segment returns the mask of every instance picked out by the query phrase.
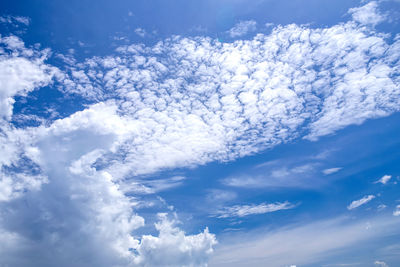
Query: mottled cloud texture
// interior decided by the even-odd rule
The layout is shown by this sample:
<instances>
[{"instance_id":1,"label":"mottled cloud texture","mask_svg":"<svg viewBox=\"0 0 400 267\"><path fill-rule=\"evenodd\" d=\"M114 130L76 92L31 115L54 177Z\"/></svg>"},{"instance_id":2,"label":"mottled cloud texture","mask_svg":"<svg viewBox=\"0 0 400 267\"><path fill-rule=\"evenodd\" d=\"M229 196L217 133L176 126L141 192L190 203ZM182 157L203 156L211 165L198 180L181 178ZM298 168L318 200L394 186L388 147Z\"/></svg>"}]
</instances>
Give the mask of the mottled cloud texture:
<instances>
[{"instance_id":1,"label":"mottled cloud texture","mask_svg":"<svg viewBox=\"0 0 400 267\"><path fill-rule=\"evenodd\" d=\"M143 191L153 195L164 186L142 183L136 177L171 168L196 166L214 161L227 161L246 156L298 138L314 140L353 124L360 124L366 120L386 116L398 111L400 106L399 79L400 40L398 35L393 40L371 28L383 19L376 19L372 25L363 23L365 17L383 17L369 3L364 8L351 10L353 20L326 28L310 28L293 24L275 27L270 35L258 34L252 39L225 43L203 36L188 38L178 36L163 40L151 47L136 44L120 47L110 56L88 58L81 62L71 59L75 64L55 67L47 62L51 51L27 47L22 40L13 35L0 37L0 241L0 264L14 266L128 266L136 264L146 266L193 266L206 265L217 238L206 229L198 234L187 234L177 227L177 220L161 214L154 228L158 235L136 235L137 230L148 224L135 208L139 197L135 193L146 187L153 190ZM63 117L38 116L39 125L30 127L16 126L13 122L13 105L17 97L23 97L44 86L50 86L75 99L84 99L90 103L79 111ZM159 184L175 184L180 181L169 180ZM239 209L230 212L241 214Z\"/></svg>"}]
</instances>

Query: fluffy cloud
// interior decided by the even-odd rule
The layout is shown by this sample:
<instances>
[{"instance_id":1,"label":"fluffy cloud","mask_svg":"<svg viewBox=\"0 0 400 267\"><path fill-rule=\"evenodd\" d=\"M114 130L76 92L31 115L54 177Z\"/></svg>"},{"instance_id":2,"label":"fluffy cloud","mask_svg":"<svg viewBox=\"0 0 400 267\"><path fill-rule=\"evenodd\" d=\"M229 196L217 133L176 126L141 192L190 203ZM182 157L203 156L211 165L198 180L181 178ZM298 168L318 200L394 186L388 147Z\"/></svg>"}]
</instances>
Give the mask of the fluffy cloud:
<instances>
[{"instance_id":1,"label":"fluffy cloud","mask_svg":"<svg viewBox=\"0 0 400 267\"><path fill-rule=\"evenodd\" d=\"M400 40L390 41L385 36L367 27L361 27L353 21L327 28L310 28L294 25L278 26L268 35L258 34L253 40L239 40L232 43L222 43L206 37L185 38L175 37L160 42L154 46L134 45L120 47L113 56L91 58L69 70L72 75L64 80L63 91L80 95L109 106L102 112L104 122L111 118L120 123L115 131L120 142L113 152L104 155L109 158L123 157L123 164L115 165L111 171L114 176L122 177L130 172L134 174L148 173L167 168L198 165L213 161L224 161L248 155L300 137L313 140L341 129L352 124L359 124L368 119L382 117L398 111L400 102L398 66ZM100 103L81 111L81 118L98 110Z\"/></svg>"},{"instance_id":2,"label":"fluffy cloud","mask_svg":"<svg viewBox=\"0 0 400 267\"><path fill-rule=\"evenodd\" d=\"M346 208L349 210L352 210L361 206L369 202L375 198L375 196L373 195L367 195L369 196L364 196L364 197L358 200L352 201L350 205Z\"/></svg>"},{"instance_id":3,"label":"fluffy cloud","mask_svg":"<svg viewBox=\"0 0 400 267\"><path fill-rule=\"evenodd\" d=\"M146 32L143 28L136 28L134 31L136 34L143 38L145 37L147 33Z\"/></svg>"},{"instance_id":4,"label":"fluffy cloud","mask_svg":"<svg viewBox=\"0 0 400 267\"><path fill-rule=\"evenodd\" d=\"M374 26L379 23L383 21L385 18L385 16L379 13L378 10L378 5L377 1L371 1L365 5L360 7L350 9L349 12L352 16L354 20L362 24L368 25L369 24Z\"/></svg>"},{"instance_id":5,"label":"fluffy cloud","mask_svg":"<svg viewBox=\"0 0 400 267\"><path fill-rule=\"evenodd\" d=\"M249 205L237 205L230 207L225 207L224 209L220 210L216 213L217 218L239 217L243 217L251 215L259 214L263 214L277 211L291 209L295 207L296 206L288 202L284 202L282 203L264 203L256 205L255 204Z\"/></svg>"},{"instance_id":6,"label":"fluffy cloud","mask_svg":"<svg viewBox=\"0 0 400 267\"><path fill-rule=\"evenodd\" d=\"M216 240L214 235L209 233L208 228L198 235L186 236L184 232L174 226L175 221L170 221L167 219L165 214L159 214L161 221L155 225L159 233L159 237L150 236L146 235L142 237L141 242L137 249L140 256L135 260L135 263L145 266L207 266L208 259L213 251L212 246L216 244Z\"/></svg>"},{"instance_id":7,"label":"fluffy cloud","mask_svg":"<svg viewBox=\"0 0 400 267\"><path fill-rule=\"evenodd\" d=\"M10 36L8 37L0 37L0 65L0 118L10 119L12 114L12 109L14 101L14 96L19 95L25 95L36 88L48 85L51 81L57 69L43 63L48 56L48 50L39 51L31 49L25 47L24 43L18 38L14 36Z\"/></svg>"},{"instance_id":8,"label":"fluffy cloud","mask_svg":"<svg viewBox=\"0 0 400 267\"><path fill-rule=\"evenodd\" d=\"M242 21L238 23L232 28L228 31L230 37L234 38L242 36L247 34L247 33L255 31L257 26L255 25L257 25L256 21L252 20L247 20L249 21Z\"/></svg>"}]
</instances>

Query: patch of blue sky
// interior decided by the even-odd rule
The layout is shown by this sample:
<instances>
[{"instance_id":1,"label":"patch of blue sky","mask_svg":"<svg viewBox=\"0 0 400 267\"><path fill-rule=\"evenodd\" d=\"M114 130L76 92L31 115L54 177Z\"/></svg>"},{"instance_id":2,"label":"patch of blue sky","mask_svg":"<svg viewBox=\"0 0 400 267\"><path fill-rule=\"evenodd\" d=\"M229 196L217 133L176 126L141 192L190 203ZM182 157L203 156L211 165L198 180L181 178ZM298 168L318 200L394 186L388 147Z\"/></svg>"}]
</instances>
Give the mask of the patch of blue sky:
<instances>
[{"instance_id":1,"label":"patch of blue sky","mask_svg":"<svg viewBox=\"0 0 400 267\"><path fill-rule=\"evenodd\" d=\"M399 196L397 192L400 172L398 161L400 154L399 124L400 116L396 114L386 118L366 122L359 126L351 126L331 136L323 137L315 142L296 140L289 144L284 144L256 155L239 159L226 163L213 163L191 170L180 170L180 174L188 178L180 187L159 193L164 198L181 213L189 213L203 223L217 233L231 227L232 221L240 222L239 228L249 229L267 224L271 227L301 220L313 220L338 216L343 214L365 216L379 212L378 205L391 205L384 213L391 213ZM284 211L224 219L209 217L222 207L240 204L285 202L286 201L298 205L290 211ZM355 211L349 212L345 209L350 202L369 194L380 195L372 203ZM389 185L374 184L374 182L387 174L395 177ZM324 174L324 170L340 166L338 173ZM169 175L162 173L160 177ZM210 194L217 195L210 198Z\"/></svg>"}]
</instances>

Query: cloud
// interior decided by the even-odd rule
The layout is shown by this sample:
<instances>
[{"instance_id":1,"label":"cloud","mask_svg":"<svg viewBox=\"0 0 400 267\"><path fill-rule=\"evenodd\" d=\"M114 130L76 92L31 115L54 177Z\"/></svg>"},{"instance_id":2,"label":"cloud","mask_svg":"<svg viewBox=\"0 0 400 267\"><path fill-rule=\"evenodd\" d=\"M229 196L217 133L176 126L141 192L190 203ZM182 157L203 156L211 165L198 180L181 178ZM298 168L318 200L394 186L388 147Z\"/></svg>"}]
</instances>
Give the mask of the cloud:
<instances>
[{"instance_id":1,"label":"cloud","mask_svg":"<svg viewBox=\"0 0 400 267\"><path fill-rule=\"evenodd\" d=\"M220 267L227 266L233 267L246 266L291 266L294 262L298 266L306 266L310 265L323 266L328 263L334 266L341 266L347 253L351 253L351 261L357 260L357 256L355 252L359 251L370 244L374 244L377 247L374 253L378 251L382 244L378 242L382 236L391 233L392 237L399 235L398 222L395 217L374 217L363 220L356 220L344 217L337 218L283 227L274 230L259 228L247 233L232 233L228 236L220 236L219 246L210 261L210 266ZM371 261L365 262L365 256L363 252L360 259L362 266L367 266ZM336 265L332 264L337 262L339 258L341 262ZM372 257L379 257L382 255L377 254Z\"/></svg>"},{"instance_id":2,"label":"cloud","mask_svg":"<svg viewBox=\"0 0 400 267\"><path fill-rule=\"evenodd\" d=\"M186 178L181 176L173 176L175 177L160 179L141 179L127 180L120 184L121 189L124 193L145 194L154 194L163 191L171 189L179 186L183 184L183 183Z\"/></svg>"},{"instance_id":3,"label":"cloud","mask_svg":"<svg viewBox=\"0 0 400 267\"><path fill-rule=\"evenodd\" d=\"M329 175L335 173L341 170L343 168L339 167L335 167L335 168L324 169L322 172L324 173L322 174Z\"/></svg>"},{"instance_id":4,"label":"cloud","mask_svg":"<svg viewBox=\"0 0 400 267\"><path fill-rule=\"evenodd\" d=\"M0 37L0 47L4 49L2 53L0 50L0 118L9 120L12 115L12 109L14 102L14 97L18 95L24 96L35 89L45 86L51 83L57 69L44 63L44 61L48 56L48 51L44 50L40 51L26 48L23 41L17 37L13 36L6 37Z\"/></svg>"},{"instance_id":5,"label":"cloud","mask_svg":"<svg viewBox=\"0 0 400 267\"><path fill-rule=\"evenodd\" d=\"M205 265L215 243L215 237L206 230L196 235L187 234L162 217L156 226L159 236L137 235L137 230L145 225L145 219L134 210L139 196L130 194L126 189L136 184L153 193L180 184L176 178L149 181L139 180L138 176L153 174L169 168L192 167L214 161L228 161L255 153L298 138L316 139L353 124L359 124L368 119L386 116L398 111L400 106L399 79L400 40L387 38L371 29L350 21L327 28L311 28L295 25L277 26L267 35L260 34L252 39L225 43L206 37L185 38L177 36L163 40L153 46L135 44L121 47L108 56L88 58L82 62L70 60L73 64L57 68L46 62L52 51L26 47L22 40L12 35L0 38L0 156L1 171L0 264L15 266L119 266L134 264L158 264L162 256L172 265ZM51 85L75 100L89 101L81 110L57 119L49 118L37 127L18 127L12 123L13 106L17 96L23 98L39 88ZM226 210L235 216L261 213L289 207L289 203L264 204L259 205L233 206ZM279 168L270 174L276 179L306 172L308 168ZM246 31L254 29L251 22Z\"/></svg>"},{"instance_id":6,"label":"cloud","mask_svg":"<svg viewBox=\"0 0 400 267\"><path fill-rule=\"evenodd\" d=\"M134 31L136 34L143 38L147 35L146 31L142 28L136 28Z\"/></svg>"},{"instance_id":7,"label":"cloud","mask_svg":"<svg viewBox=\"0 0 400 267\"><path fill-rule=\"evenodd\" d=\"M393 211L393 215L396 216L400 216L400 205L397 205L395 210Z\"/></svg>"},{"instance_id":8,"label":"cloud","mask_svg":"<svg viewBox=\"0 0 400 267\"><path fill-rule=\"evenodd\" d=\"M349 12L352 16L354 20L362 24L369 25L369 24L374 26L385 20L385 15L382 15L378 10L378 5L377 1L372 1L363 6L349 9Z\"/></svg>"},{"instance_id":9,"label":"cloud","mask_svg":"<svg viewBox=\"0 0 400 267\"><path fill-rule=\"evenodd\" d=\"M0 16L0 23L17 24L22 24L26 26L28 26L30 23L30 18L21 16L12 16L8 15L6 16Z\"/></svg>"},{"instance_id":10,"label":"cloud","mask_svg":"<svg viewBox=\"0 0 400 267\"><path fill-rule=\"evenodd\" d=\"M247 34L256 30L257 25L256 21L252 20L247 20L249 21L241 21L228 31L230 37L234 38L242 36Z\"/></svg>"},{"instance_id":11,"label":"cloud","mask_svg":"<svg viewBox=\"0 0 400 267\"><path fill-rule=\"evenodd\" d=\"M237 205L230 207L226 207L216 212L216 217L220 218L239 217L243 217L251 215L262 214L269 213L281 210L285 210L293 208L297 206L287 202L279 203L278 201L277 203L273 203L269 204L267 203L247 205Z\"/></svg>"},{"instance_id":12,"label":"cloud","mask_svg":"<svg viewBox=\"0 0 400 267\"><path fill-rule=\"evenodd\" d=\"M385 262L381 261L376 261L374 262L375 266L384 267L388 267L388 266Z\"/></svg>"},{"instance_id":13,"label":"cloud","mask_svg":"<svg viewBox=\"0 0 400 267\"><path fill-rule=\"evenodd\" d=\"M155 224L156 229L159 231L159 236L157 237L147 235L143 236L137 249L140 256L135 259L135 263L141 266L207 266L208 259L211 255L213 251L213 246L217 243L214 235L209 233L208 228L198 235L186 236L184 232L174 226L175 221L170 221L167 219L165 214L159 214L161 221Z\"/></svg>"},{"instance_id":14,"label":"cloud","mask_svg":"<svg viewBox=\"0 0 400 267\"><path fill-rule=\"evenodd\" d=\"M385 185L392 177L391 175L385 175L382 177L377 181L373 183L381 183Z\"/></svg>"},{"instance_id":15,"label":"cloud","mask_svg":"<svg viewBox=\"0 0 400 267\"><path fill-rule=\"evenodd\" d=\"M256 166L256 168L220 180L221 184L233 187L250 188L282 187L311 187L321 185L318 181L318 176L315 176L316 172L316 163L297 164L286 159L285 161L279 160L269 162Z\"/></svg>"},{"instance_id":16,"label":"cloud","mask_svg":"<svg viewBox=\"0 0 400 267\"><path fill-rule=\"evenodd\" d=\"M398 69L400 39L392 42L368 27L361 27L352 21L327 28L310 28L295 25L277 26L269 35L259 34L251 40L242 40L224 44L207 37L182 38L178 36L164 40L151 47L137 44L119 47L115 55L90 58L69 70L71 75L63 80L63 92L80 95L112 107L109 115L102 112L104 121L111 117L120 122L117 133L119 145L114 153L108 153L105 157L114 158L120 151L124 151L124 163L109 170L116 176L123 176L130 172L134 174L150 173L161 169L197 165L213 161L227 161L255 153L298 138L315 140L322 136L331 134L349 125L361 123L368 119L383 117L398 111L400 104ZM89 114L98 108L95 104L81 112Z\"/></svg>"},{"instance_id":17,"label":"cloud","mask_svg":"<svg viewBox=\"0 0 400 267\"><path fill-rule=\"evenodd\" d=\"M367 195L369 196L364 196L364 197L358 200L352 201L352 202L347 208L348 210L352 210L361 206L369 202L375 198L375 196L373 195Z\"/></svg>"}]
</instances>

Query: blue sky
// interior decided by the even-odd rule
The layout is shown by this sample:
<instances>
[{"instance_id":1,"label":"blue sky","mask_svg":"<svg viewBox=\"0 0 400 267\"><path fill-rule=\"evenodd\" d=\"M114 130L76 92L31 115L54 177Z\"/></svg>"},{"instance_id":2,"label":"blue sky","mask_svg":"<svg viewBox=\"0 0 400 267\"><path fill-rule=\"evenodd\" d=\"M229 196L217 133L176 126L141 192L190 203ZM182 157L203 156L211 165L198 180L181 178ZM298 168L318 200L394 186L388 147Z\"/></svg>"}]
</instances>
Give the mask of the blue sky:
<instances>
[{"instance_id":1,"label":"blue sky","mask_svg":"<svg viewBox=\"0 0 400 267\"><path fill-rule=\"evenodd\" d=\"M400 38L400 1L306 1L302 0L140 1L15 1L0 2L0 266L324 266L398 266L400 262L400 198L399 194L400 172Z\"/></svg>"}]
</instances>

